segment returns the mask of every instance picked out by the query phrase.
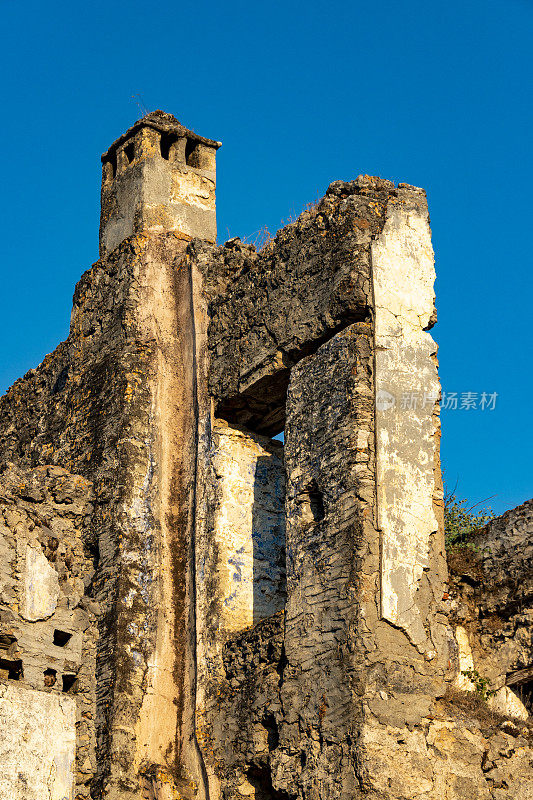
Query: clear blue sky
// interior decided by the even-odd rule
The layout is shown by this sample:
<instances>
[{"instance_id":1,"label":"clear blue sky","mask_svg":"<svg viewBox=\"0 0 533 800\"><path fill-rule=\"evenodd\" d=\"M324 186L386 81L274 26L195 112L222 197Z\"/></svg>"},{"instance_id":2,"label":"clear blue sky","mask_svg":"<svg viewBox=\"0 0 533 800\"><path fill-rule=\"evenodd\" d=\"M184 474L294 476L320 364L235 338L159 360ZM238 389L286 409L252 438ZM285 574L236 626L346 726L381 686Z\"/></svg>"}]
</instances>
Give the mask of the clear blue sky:
<instances>
[{"instance_id":1,"label":"clear blue sky","mask_svg":"<svg viewBox=\"0 0 533 800\"><path fill-rule=\"evenodd\" d=\"M533 0L418 2L276 2L113 2L72 3L0 0L3 33L2 210L3 239L0 392L67 337L72 292L79 276L97 257L101 152L141 114L129 96L140 92L147 108L171 111L188 127L224 143L218 158L218 220L220 241L235 235L250 235L265 225L273 232L336 179L351 179L363 172L423 186L428 193L437 263L439 325L432 331L440 346L441 375L445 391L498 392L495 410L443 411L443 458L446 480L474 502L495 494L491 503L498 513L533 496L531 476L533 382L531 368L531 249Z\"/></svg>"}]
</instances>

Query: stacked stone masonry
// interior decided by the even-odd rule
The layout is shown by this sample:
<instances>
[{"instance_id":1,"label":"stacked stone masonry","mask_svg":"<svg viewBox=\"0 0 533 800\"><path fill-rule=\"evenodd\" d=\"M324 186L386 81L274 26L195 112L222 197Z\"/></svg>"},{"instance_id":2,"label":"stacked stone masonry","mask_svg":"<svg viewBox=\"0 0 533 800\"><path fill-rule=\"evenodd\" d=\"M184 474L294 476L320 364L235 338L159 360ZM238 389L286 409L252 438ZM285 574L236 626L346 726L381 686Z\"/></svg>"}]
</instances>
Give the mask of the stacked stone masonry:
<instances>
[{"instance_id":1,"label":"stacked stone masonry","mask_svg":"<svg viewBox=\"0 0 533 800\"><path fill-rule=\"evenodd\" d=\"M190 132L170 115L155 111L136 123L103 154L100 258L76 286L69 338L0 398L0 800L238 800L528 800L533 794L532 518L531 501L489 524L470 547L452 552L448 572L444 547L436 345L429 331L435 323L433 255L425 193L419 188L366 176L332 184L323 198L258 251L238 238L215 245L215 157L219 143ZM486 704L463 671L476 668L497 692ZM418 408L402 408L399 399L406 390L425 396Z\"/></svg>"},{"instance_id":2,"label":"stacked stone masonry","mask_svg":"<svg viewBox=\"0 0 533 800\"><path fill-rule=\"evenodd\" d=\"M97 762L95 733L96 693L97 604L87 596L95 571L94 557L88 545L93 496L91 484L81 476L68 474L62 467L50 466L22 471L9 464L0 479L0 515L2 560L0 566L0 678L0 723L2 727L0 750L0 796L20 799L44 797L59 800L71 795L74 783L78 797L89 797Z\"/></svg>"}]
</instances>

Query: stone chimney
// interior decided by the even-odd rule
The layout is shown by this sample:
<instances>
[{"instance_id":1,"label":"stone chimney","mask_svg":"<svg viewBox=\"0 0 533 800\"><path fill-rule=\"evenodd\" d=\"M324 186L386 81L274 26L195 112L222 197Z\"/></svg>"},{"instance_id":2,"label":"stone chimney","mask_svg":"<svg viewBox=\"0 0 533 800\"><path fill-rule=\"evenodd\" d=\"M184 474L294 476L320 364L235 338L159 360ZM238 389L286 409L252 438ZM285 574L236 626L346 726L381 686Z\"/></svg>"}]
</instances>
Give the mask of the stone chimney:
<instances>
[{"instance_id":1,"label":"stone chimney","mask_svg":"<svg viewBox=\"0 0 533 800\"><path fill-rule=\"evenodd\" d=\"M113 250L125 239L135 233L159 233L165 231L177 231L184 239L198 237L214 243L216 239L216 218L215 197L216 175L216 152L221 143L200 136L182 126L174 116L158 110L147 114L116 140L102 156L101 218L100 225L100 256L104 257Z\"/></svg>"}]
</instances>

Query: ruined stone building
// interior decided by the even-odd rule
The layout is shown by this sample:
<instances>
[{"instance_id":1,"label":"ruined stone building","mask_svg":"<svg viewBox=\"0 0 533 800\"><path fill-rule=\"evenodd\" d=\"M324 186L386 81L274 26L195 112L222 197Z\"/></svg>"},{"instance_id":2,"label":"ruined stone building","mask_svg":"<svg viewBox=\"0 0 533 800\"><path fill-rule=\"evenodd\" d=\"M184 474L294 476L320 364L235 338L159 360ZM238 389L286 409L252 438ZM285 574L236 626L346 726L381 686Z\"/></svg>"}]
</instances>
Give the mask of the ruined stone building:
<instances>
[{"instance_id":1,"label":"ruined stone building","mask_svg":"<svg viewBox=\"0 0 533 800\"><path fill-rule=\"evenodd\" d=\"M0 399L0 800L238 800L531 800L533 793L532 705L533 503L504 514L478 534L478 547L452 555L448 578L443 531L443 497L439 459L439 389L434 326L434 262L425 192L420 188L365 176L331 184L323 198L258 251L237 238L216 246L215 159L219 143L186 130L173 116L156 111L144 117L109 147L103 161L100 259L82 276L75 290L69 337ZM488 704L477 696L474 669L497 691Z\"/></svg>"}]
</instances>

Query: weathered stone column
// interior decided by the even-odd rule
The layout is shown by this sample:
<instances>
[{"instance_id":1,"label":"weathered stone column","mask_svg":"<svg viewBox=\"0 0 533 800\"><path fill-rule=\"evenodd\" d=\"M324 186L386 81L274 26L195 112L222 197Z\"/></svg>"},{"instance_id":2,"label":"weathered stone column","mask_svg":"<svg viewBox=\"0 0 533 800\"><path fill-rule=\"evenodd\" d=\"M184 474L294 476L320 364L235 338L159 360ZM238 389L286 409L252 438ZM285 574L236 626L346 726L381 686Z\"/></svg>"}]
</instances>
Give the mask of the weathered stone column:
<instances>
[{"instance_id":1,"label":"weathered stone column","mask_svg":"<svg viewBox=\"0 0 533 800\"><path fill-rule=\"evenodd\" d=\"M292 369L288 395L285 454L287 477L287 598L284 641L286 658L280 690L283 713L279 727L279 745L272 755L273 783L292 797L353 799L357 791L356 744L362 720L361 702L358 698L362 684L361 641L366 627L361 614L364 554L371 541L370 530L373 492L371 463L372 441L372 352L371 325L360 322L339 333Z\"/></svg>"},{"instance_id":2,"label":"weathered stone column","mask_svg":"<svg viewBox=\"0 0 533 800\"><path fill-rule=\"evenodd\" d=\"M444 578L442 557L440 571L435 572L435 562L430 564L430 550L437 554L444 547L434 504L441 502L438 447L439 425L437 416L440 387L437 373L436 346L427 330L434 321L434 260L425 197L422 191L411 187L402 187L394 200L389 201L385 225L372 246L372 262L375 326L376 459L377 512L382 542L381 575L381 611L383 618L402 629L417 648L426 653L436 653L428 627L431 598L424 584Z\"/></svg>"}]
</instances>

